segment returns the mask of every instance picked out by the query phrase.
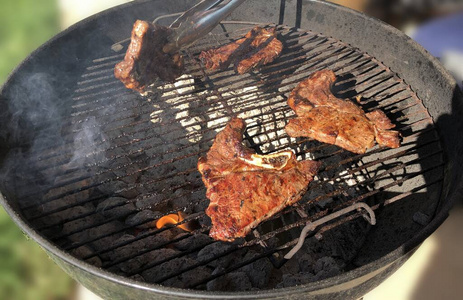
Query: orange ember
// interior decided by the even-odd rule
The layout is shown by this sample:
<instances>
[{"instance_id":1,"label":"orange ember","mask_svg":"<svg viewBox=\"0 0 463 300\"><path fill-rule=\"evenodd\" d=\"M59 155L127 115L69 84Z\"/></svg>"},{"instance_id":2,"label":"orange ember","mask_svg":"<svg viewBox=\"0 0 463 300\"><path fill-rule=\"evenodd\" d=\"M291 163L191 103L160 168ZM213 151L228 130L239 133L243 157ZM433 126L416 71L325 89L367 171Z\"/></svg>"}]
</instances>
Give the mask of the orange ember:
<instances>
[{"instance_id":1,"label":"orange ember","mask_svg":"<svg viewBox=\"0 0 463 300\"><path fill-rule=\"evenodd\" d=\"M159 219L156 223L156 227L159 229L165 226L170 224L174 225L184 220L186 216L187 215L181 212L176 213L178 214L170 214L163 217ZM189 222L176 226L186 231L191 231L193 230L189 228L188 223Z\"/></svg>"}]
</instances>

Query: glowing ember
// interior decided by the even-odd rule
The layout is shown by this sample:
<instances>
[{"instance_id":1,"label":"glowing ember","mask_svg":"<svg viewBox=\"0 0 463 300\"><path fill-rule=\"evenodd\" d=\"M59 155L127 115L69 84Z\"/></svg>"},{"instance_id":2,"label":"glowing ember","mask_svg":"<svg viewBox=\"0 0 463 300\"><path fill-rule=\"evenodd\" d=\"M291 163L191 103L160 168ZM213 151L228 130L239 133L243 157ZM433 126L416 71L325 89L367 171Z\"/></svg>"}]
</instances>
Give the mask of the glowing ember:
<instances>
[{"instance_id":1,"label":"glowing ember","mask_svg":"<svg viewBox=\"0 0 463 300\"><path fill-rule=\"evenodd\" d=\"M170 214L163 217L159 219L156 223L156 227L159 229L165 226L170 224L174 225L184 220L186 216L187 215L181 212L176 213L178 214ZM188 226L188 222L177 226L177 227L182 229L186 231L191 231L194 229L192 229Z\"/></svg>"}]
</instances>

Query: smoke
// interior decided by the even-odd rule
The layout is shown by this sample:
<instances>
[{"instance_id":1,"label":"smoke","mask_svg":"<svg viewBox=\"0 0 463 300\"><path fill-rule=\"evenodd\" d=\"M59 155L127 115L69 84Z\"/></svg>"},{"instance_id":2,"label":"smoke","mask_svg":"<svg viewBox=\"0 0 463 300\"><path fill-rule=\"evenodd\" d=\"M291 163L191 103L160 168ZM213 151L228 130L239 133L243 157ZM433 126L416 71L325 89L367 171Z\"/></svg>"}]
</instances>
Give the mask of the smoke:
<instances>
[{"instance_id":1,"label":"smoke","mask_svg":"<svg viewBox=\"0 0 463 300\"><path fill-rule=\"evenodd\" d=\"M4 130L3 135L9 135L12 140L16 143L22 144L26 141L23 137L32 134L32 129L35 129L37 135L56 135L61 126L60 122L62 115L58 106L57 96L52 85L52 78L47 73L33 73L21 77L16 84L14 84L12 90L8 95L8 110L10 117L6 133Z\"/></svg>"},{"instance_id":2,"label":"smoke","mask_svg":"<svg viewBox=\"0 0 463 300\"><path fill-rule=\"evenodd\" d=\"M69 91L69 83L63 78L58 79L54 72L27 72L9 84L4 94L5 107L1 113L3 126L0 132L1 137L4 142L3 148L8 150L2 162L0 177L3 192L18 198L26 196L32 192L36 194L33 201L37 201L70 169L91 171L85 166L104 159L104 152L108 145L107 141L98 122L98 116L72 118L72 101Z\"/></svg>"},{"instance_id":3,"label":"smoke","mask_svg":"<svg viewBox=\"0 0 463 300\"><path fill-rule=\"evenodd\" d=\"M73 152L72 157L68 164L68 167L77 168L87 165L96 163L104 159L105 155L105 150L110 146L107 138L101 129L101 127L96 118L93 116L86 119L81 123L73 128L76 133L73 140Z\"/></svg>"},{"instance_id":4,"label":"smoke","mask_svg":"<svg viewBox=\"0 0 463 300\"><path fill-rule=\"evenodd\" d=\"M153 5L148 2L137 5L132 13L122 10L100 15L98 19L87 22L77 30L71 31L65 36L55 41L36 53L14 73L0 94L0 140L2 144L0 151L0 185L4 194L10 194L17 199L28 190L36 192L36 198L40 199L40 193L52 188L54 184L74 170L88 173L90 177L97 169L95 165L105 159L105 153L109 146L109 140L104 131L108 125L107 121L116 108L114 105L87 113L79 114L79 105L92 100L75 101L72 93L92 93L98 90L87 91L76 84L93 59L114 55L110 48L113 43L130 36L131 26L136 19L152 20L158 16L185 10L193 5L190 0L180 1L181 6L173 6L168 2L159 1L156 11L147 8Z\"/></svg>"}]
</instances>

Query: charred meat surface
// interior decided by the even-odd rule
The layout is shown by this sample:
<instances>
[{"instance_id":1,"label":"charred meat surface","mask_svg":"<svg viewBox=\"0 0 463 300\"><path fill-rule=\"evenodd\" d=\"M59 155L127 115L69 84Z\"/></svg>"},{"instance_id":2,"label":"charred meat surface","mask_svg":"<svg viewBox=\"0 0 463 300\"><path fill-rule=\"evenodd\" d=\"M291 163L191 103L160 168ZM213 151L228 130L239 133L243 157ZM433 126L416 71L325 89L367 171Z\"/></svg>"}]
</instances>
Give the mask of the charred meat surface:
<instances>
[{"instance_id":1,"label":"charred meat surface","mask_svg":"<svg viewBox=\"0 0 463 300\"><path fill-rule=\"evenodd\" d=\"M234 118L227 125L216 137L212 146L205 157L201 157L198 162L198 168L207 189L206 195L211 201L205 213L212 219L212 228L209 235L216 240L231 241L245 236L256 226L284 208L297 202L302 196L322 163L309 160L297 161L294 153L290 150L282 151L267 155L259 155L243 145L242 140L246 124L242 119Z\"/></svg>"},{"instance_id":2,"label":"charred meat surface","mask_svg":"<svg viewBox=\"0 0 463 300\"><path fill-rule=\"evenodd\" d=\"M332 70L323 70L314 73L307 79L299 83L293 90L288 99L288 104L298 116L294 119L290 120L285 129L290 137L309 137L326 143L333 144L355 153L361 154L374 145L375 140L379 145L394 148L400 147L399 131L389 130L395 126L382 110L377 110L367 113L351 101L337 98L331 93L331 87L337 78Z\"/></svg>"},{"instance_id":3,"label":"charred meat surface","mask_svg":"<svg viewBox=\"0 0 463 300\"><path fill-rule=\"evenodd\" d=\"M171 82L181 75L184 69L183 57L179 53L169 54L163 52L163 47L167 42L167 38L170 32L169 28L150 23L142 20L137 20L134 24L131 36L131 41L126 53L123 61L119 62L115 67L115 77L122 81L127 88L142 92L146 86L152 83L158 78L164 81Z\"/></svg>"},{"instance_id":4,"label":"charred meat surface","mask_svg":"<svg viewBox=\"0 0 463 300\"><path fill-rule=\"evenodd\" d=\"M218 48L208 50L201 53L199 57L204 63L207 68L212 70L223 69L227 68L232 62L234 65L236 70L239 74L243 74L261 65L271 63L274 59L280 55L283 49L283 44L278 40L275 28L266 29L259 27L255 27L245 35L245 37Z\"/></svg>"}]
</instances>

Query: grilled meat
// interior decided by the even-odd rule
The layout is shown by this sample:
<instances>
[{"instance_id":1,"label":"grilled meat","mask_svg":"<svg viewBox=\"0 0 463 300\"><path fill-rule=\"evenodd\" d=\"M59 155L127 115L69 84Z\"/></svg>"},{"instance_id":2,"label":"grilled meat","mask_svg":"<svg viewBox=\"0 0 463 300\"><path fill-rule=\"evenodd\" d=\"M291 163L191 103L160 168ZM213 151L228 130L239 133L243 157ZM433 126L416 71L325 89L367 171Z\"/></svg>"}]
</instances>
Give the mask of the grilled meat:
<instances>
[{"instance_id":1,"label":"grilled meat","mask_svg":"<svg viewBox=\"0 0 463 300\"><path fill-rule=\"evenodd\" d=\"M154 82L158 77L162 80L171 82L181 75L184 69L183 57L179 53L169 54L163 52L162 49L167 42L167 37L170 32L169 28L150 23L145 21L137 20L134 24L131 36L131 41L126 53L123 61L119 62L115 67L115 77L122 81L127 88L142 92L146 86Z\"/></svg>"},{"instance_id":2,"label":"grilled meat","mask_svg":"<svg viewBox=\"0 0 463 300\"><path fill-rule=\"evenodd\" d=\"M268 155L259 155L242 144L242 136L246 126L242 119L234 118L227 125L216 137L212 146L205 157L201 157L198 162L198 167L207 190L206 196L211 200L206 212L212 221L211 237L217 240L232 241L237 238L246 236L255 226L286 207L300 200L317 171L321 163L309 160L297 161L293 151L282 151Z\"/></svg>"},{"instance_id":3,"label":"grilled meat","mask_svg":"<svg viewBox=\"0 0 463 300\"><path fill-rule=\"evenodd\" d=\"M258 66L268 64L281 54L284 45L276 37L276 28L266 29L259 27L255 27L242 38L221 47L204 51L199 56L205 64L207 68L213 70L227 68L232 62L234 65L236 70L239 74L243 74Z\"/></svg>"},{"instance_id":4,"label":"grilled meat","mask_svg":"<svg viewBox=\"0 0 463 300\"><path fill-rule=\"evenodd\" d=\"M374 145L375 140L379 145L394 148L400 147L399 135L398 131L388 130L395 126L381 110L377 110L367 113L351 101L337 98L333 95L330 89L336 78L335 74L329 70L323 70L314 73L307 79L299 83L291 93L288 99L288 104L298 116L290 121L285 128L290 137L309 137L327 143L336 145L352 152L361 154Z\"/></svg>"}]
</instances>

